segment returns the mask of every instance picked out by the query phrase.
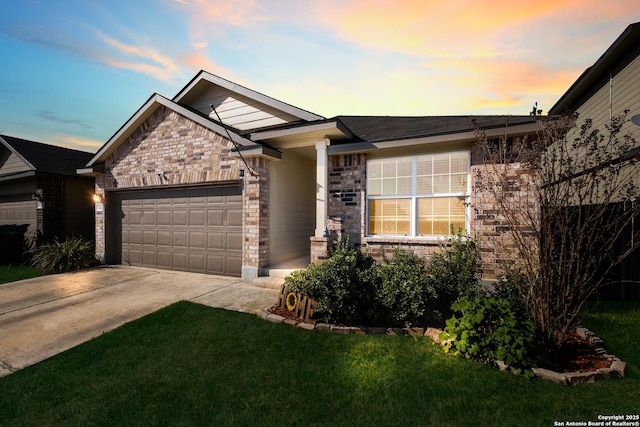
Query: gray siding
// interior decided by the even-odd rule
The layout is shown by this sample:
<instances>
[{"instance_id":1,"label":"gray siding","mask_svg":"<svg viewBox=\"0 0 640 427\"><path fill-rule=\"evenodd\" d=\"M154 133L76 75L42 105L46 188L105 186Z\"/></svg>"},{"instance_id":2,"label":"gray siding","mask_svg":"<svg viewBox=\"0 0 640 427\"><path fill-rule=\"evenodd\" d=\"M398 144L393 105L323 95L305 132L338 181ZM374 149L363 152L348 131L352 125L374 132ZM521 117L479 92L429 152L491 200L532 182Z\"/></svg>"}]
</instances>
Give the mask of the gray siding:
<instances>
[{"instance_id":1,"label":"gray siding","mask_svg":"<svg viewBox=\"0 0 640 427\"><path fill-rule=\"evenodd\" d=\"M614 116L620 114L625 110L630 110L629 117L640 113L640 83L637 76L640 75L640 55L620 72L613 77L612 94L613 107L612 112ZM577 109L580 119L592 119L594 123L604 132L604 125L609 122L610 109L609 111L610 93L609 83L605 83L593 96ZM631 131L635 133L636 138L640 137L640 127L627 123L623 129L623 132Z\"/></svg>"},{"instance_id":2,"label":"gray siding","mask_svg":"<svg viewBox=\"0 0 640 427\"><path fill-rule=\"evenodd\" d=\"M30 170L29 166L12 152L7 149L3 147L0 150L0 175L5 175L28 171Z\"/></svg>"},{"instance_id":3,"label":"gray siding","mask_svg":"<svg viewBox=\"0 0 640 427\"><path fill-rule=\"evenodd\" d=\"M268 126L276 125L298 120L296 117L280 111L249 98L217 86L213 86L202 92L194 101L190 102L190 107L195 109L206 115L210 115L212 119L217 120L215 114L209 114L213 112L209 104L213 104L223 123L234 127L241 130L245 130Z\"/></svg>"},{"instance_id":4,"label":"gray siding","mask_svg":"<svg viewBox=\"0 0 640 427\"><path fill-rule=\"evenodd\" d=\"M310 255L310 237L314 235L315 229L315 175L316 167L315 162L286 150L282 155L282 161L271 162L270 177L271 186L269 215L270 257L271 266L284 261Z\"/></svg>"}]
</instances>

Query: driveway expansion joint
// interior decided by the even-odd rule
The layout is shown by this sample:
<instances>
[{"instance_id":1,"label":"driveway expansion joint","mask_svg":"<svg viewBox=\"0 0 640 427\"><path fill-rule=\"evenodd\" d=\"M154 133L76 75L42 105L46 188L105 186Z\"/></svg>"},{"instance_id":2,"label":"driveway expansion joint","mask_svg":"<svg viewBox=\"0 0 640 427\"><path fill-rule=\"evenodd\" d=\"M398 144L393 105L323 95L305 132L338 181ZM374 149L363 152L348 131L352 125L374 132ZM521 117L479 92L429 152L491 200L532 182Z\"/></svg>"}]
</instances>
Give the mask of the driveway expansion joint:
<instances>
[{"instance_id":1,"label":"driveway expansion joint","mask_svg":"<svg viewBox=\"0 0 640 427\"><path fill-rule=\"evenodd\" d=\"M193 297L189 299L189 301L193 301L204 296L215 293L219 291L230 287L239 284L244 283L240 280L239 280L217 288Z\"/></svg>"}]
</instances>

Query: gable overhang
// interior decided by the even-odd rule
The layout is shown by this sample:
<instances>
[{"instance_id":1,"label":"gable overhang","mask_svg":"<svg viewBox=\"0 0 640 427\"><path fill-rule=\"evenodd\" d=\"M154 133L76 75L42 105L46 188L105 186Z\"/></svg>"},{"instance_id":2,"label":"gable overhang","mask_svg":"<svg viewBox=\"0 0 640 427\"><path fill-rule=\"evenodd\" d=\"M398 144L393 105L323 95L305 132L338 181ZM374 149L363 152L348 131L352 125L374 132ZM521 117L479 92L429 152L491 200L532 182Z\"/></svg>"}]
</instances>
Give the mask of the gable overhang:
<instances>
[{"instance_id":1,"label":"gable overhang","mask_svg":"<svg viewBox=\"0 0 640 427\"><path fill-rule=\"evenodd\" d=\"M585 70L549 111L549 114L563 114L567 109L575 110L582 105L590 93L600 87L602 82L604 82L617 71L626 66L628 62L640 54L640 22L629 25L625 30L593 65Z\"/></svg>"},{"instance_id":2,"label":"gable overhang","mask_svg":"<svg viewBox=\"0 0 640 427\"><path fill-rule=\"evenodd\" d=\"M104 163L99 163L88 167L76 169L76 173L79 175L91 176L96 177L105 172L105 167Z\"/></svg>"},{"instance_id":3,"label":"gable overhang","mask_svg":"<svg viewBox=\"0 0 640 427\"><path fill-rule=\"evenodd\" d=\"M230 136L235 144L242 146L250 146L256 144L232 131L231 131L219 124L197 114L166 98L158 94L154 94L145 103L99 150L96 154L87 164L85 169L90 168L97 164L102 163L137 129L159 108L165 107L214 132L225 137ZM85 173L89 174L91 173L88 169Z\"/></svg>"},{"instance_id":4,"label":"gable overhang","mask_svg":"<svg viewBox=\"0 0 640 427\"><path fill-rule=\"evenodd\" d=\"M319 123L312 123L284 128L260 131L257 131L250 134L250 139L255 142L263 142L277 148L293 148L311 145L320 140L327 139L334 141L337 140L352 139L353 135L346 126L338 120L332 120Z\"/></svg>"},{"instance_id":5,"label":"gable overhang","mask_svg":"<svg viewBox=\"0 0 640 427\"><path fill-rule=\"evenodd\" d=\"M252 147L246 147L238 151L234 151L230 153L230 157L240 158L241 156L246 158L253 157L258 157L265 158L271 160L282 160L282 153L275 149L260 145Z\"/></svg>"},{"instance_id":6,"label":"gable overhang","mask_svg":"<svg viewBox=\"0 0 640 427\"><path fill-rule=\"evenodd\" d=\"M304 121L313 121L322 120L325 118L318 115L278 100L227 80L203 70L201 70L172 100L176 103L182 103L185 98L204 84L213 84L271 107L294 116Z\"/></svg>"},{"instance_id":7,"label":"gable overhang","mask_svg":"<svg viewBox=\"0 0 640 427\"><path fill-rule=\"evenodd\" d=\"M6 140L1 136L0 137L0 142L3 145L11 152L27 165L28 168L34 171L36 170L36 169L33 164L32 164L18 151Z\"/></svg>"}]
</instances>

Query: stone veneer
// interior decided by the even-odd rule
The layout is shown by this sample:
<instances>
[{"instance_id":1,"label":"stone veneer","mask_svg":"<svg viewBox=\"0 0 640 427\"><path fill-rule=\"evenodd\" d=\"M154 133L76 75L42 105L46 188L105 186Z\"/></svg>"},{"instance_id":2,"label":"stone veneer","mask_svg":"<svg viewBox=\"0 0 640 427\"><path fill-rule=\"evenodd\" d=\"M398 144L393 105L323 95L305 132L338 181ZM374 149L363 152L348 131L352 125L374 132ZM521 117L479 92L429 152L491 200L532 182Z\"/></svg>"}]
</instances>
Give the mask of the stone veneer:
<instances>
[{"instance_id":1,"label":"stone veneer","mask_svg":"<svg viewBox=\"0 0 640 427\"><path fill-rule=\"evenodd\" d=\"M161 106L124 141L105 161L105 173L96 178L96 193L102 196L107 206L113 202L110 192L114 190L171 187L192 184L222 184L243 181L243 211L245 215L243 229L243 275L246 267L249 274L255 274L266 265L268 258L268 159L248 159L251 168L258 173L257 179L246 170L244 178L240 177L240 169L247 169L238 158L232 156L233 144L226 138L165 107ZM108 209L103 212L96 211L96 253L104 261L105 251L105 213Z\"/></svg>"},{"instance_id":2,"label":"stone veneer","mask_svg":"<svg viewBox=\"0 0 640 427\"><path fill-rule=\"evenodd\" d=\"M252 280L263 274L269 263L269 165L270 161L264 158L251 158L247 160L250 167L257 176L252 176L247 170L243 192L244 215L243 228L243 257L242 278L246 281Z\"/></svg>"}]
</instances>

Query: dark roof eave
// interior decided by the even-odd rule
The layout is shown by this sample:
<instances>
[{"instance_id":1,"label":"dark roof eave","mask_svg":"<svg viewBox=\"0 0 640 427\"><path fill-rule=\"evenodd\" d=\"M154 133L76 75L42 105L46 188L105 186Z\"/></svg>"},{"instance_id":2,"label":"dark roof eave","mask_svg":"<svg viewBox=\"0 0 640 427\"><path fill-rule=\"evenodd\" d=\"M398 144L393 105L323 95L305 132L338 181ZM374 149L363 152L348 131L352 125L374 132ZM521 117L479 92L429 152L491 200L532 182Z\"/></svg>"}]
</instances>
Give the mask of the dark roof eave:
<instances>
[{"instance_id":1,"label":"dark roof eave","mask_svg":"<svg viewBox=\"0 0 640 427\"><path fill-rule=\"evenodd\" d=\"M25 171L13 174L3 175L0 176L0 182L5 181L9 181L27 178L32 177L36 175L36 171L34 170L28 170L30 171Z\"/></svg>"},{"instance_id":2,"label":"dark roof eave","mask_svg":"<svg viewBox=\"0 0 640 427\"><path fill-rule=\"evenodd\" d=\"M573 109L578 108L573 105L581 96L585 92L589 90L600 78L611 70L612 66L629 54L631 50L637 48L640 43L640 23L635 23L628 26L625 30L612 44L593 65L587 68L561 97L549 110L549 114L561 114L569 108Z\"/></svg>"}]
</instances>

